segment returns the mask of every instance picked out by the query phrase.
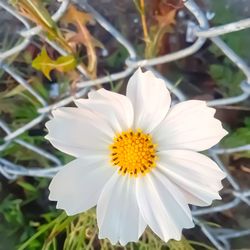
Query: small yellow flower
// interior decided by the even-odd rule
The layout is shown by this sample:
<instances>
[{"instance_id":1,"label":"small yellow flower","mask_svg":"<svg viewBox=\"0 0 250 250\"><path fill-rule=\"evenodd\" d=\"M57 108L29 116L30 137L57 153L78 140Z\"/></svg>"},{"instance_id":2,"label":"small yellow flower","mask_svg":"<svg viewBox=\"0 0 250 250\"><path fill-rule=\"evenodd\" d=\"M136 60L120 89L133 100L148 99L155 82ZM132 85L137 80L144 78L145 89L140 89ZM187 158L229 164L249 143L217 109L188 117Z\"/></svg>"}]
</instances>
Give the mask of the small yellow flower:
<instances>
[{"instance_id":1,"label":"small yellow flower","mask_svg":"<svg viewBox=\"0 0 250 250\"><path fill-rule=\"evenodd\" d=\"M97 221L99 229L99 238L107 238L114 244L118 242L123 245L133 241L137 241L144 231L147 225L164 241L171 239L180 240L182 228L190 228L194 226L190 210L188 204L203 206L210 205L214 199L220 199L218 192L222 187L221 180L226 176L215 163L206 156L196 152L208 149L220 141L227 133L222 127L221 122L214 118L215 110L206 106L206 102L197 100L185 101L170 108L171 98L163 80L156 78L150 70L145 73L138 69L130 79L128 83L126 96L115 93L102 89L89 93L89 99L80 99L75 101L77 108L65 107L53 111L53 119L46 124L48 131L47 139L58 149L77 158L65 166L53 179L50 185L50 199L57 202L57 208L64 209L68 215L72 215L83 212L97 205Z\"/></svg>"}]
</instances>

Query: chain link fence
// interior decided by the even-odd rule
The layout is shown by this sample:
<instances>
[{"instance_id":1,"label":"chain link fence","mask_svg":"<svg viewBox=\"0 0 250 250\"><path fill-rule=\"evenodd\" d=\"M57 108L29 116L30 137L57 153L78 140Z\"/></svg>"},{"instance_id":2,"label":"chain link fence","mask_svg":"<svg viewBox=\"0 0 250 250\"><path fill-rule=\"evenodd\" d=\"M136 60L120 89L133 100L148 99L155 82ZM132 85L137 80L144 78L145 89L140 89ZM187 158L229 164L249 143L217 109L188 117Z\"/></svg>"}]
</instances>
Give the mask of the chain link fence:
<instances>
[{"instance_id":1,"label":"chain link fence","mask_svg":"<svg viewBox=\"0 0 250 250\"><path fill-rule=\"evenodd\" d=\"M0 171L2 175L11 180L22 176L43 177L50 178L62 167L59 159L52 154L43 149L19 139L19 136L33 127L47 119L52 109L66 105L72 102L73 99L85 96L92 86L122 79L132 74L135 69L140 66L153 70L157 75L165 80L166 85L176 97L180 101L186 100L186 96L167 79L154 69L153 66L170 62L187 57L197 52L203 46L207 39L211 40L245 75L245 81L241 82L240 86L242 94L236 96L208 101L208 106L214 106L229 105L241 102L247 99L250 94L250 69L243 59L236 54L220 37L221 35L245 29L250 27L250 18L216 27L210 27L207 18L195 1L191 0L183 1L185 8L194 16L195 22L190 20L188 23L186 33L186 41L190 43L190 46L179 51L165 55L150 59L139 59L135 49L131 43L110 23L85 0L80 1L72 1L85 11L90 13L103 29L116 39L118 43L126 49L129 55L125 62L126 67L123 71L106 76L102 76L94 80L87 79L86 75L82 68L78 67L79 71L85 80L77 82L77 90L74 96L68 95L64 98L50 105L44 99L18 72L13 65L6 63L7 59L15 54L25 50L35 36L42 37L45 41L62 55L66 55L66 52L55 43L43 36L41 27L34 27L5 1L0 1L0 7L10 14L13 19L18 19L23 25L23 29L17 32L22 41L7 50L0 52L0 68L28 91L43 106L37 110L38 116L28 123L13 132L1 118L0 121L0 127L5 134L3 139L4 143L0 145L0 151L4 151L11 143L16 143L34 152L51 161L51 167L46 169L38 168L28 168L16 164L4 158L0 158ZM194 207L192 211L194 216L195 222L210 241L216 249L232 249L230 243L231 239L250 235L250 229L238 230L227 228L222 225L218 228L213 227L203 222L203 216L210 214L214 214L234 208L245 202L250 207L250 189L242 190L239 184L231 174L220 158L221 155L226 155L242 151L250 150L250 145L246 145L239 147L226 149L217 147L210 150L209 154L227 174L227 181L230 187L230 192L232 199L229 201L222 201L219 205L206 208L198 208ZM52 17L54 21L58 21L66 11L70 3L70 0L61 0L59 7Z\"/></svg>"}]
</instances>

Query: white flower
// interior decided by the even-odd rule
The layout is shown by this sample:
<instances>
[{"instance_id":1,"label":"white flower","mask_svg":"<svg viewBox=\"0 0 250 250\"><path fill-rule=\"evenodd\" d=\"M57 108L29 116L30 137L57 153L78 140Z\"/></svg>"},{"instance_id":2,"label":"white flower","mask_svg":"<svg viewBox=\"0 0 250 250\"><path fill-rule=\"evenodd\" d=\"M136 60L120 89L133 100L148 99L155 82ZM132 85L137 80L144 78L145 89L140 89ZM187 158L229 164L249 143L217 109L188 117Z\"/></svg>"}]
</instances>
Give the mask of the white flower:
<instances>
[{"instance_id":1,"label":"white flower","mask_svg":"<svg viewBox=\"0 0 250 250\"><path fill-rule=\"evenodd\" d=\"M114 244L118 242L123 245L132 241L137 241L144 231L147 225L164 241L171 239L180 240L182 228L190 228L194 226L190 210L188 204L203 206L210 205L214 199L220 199L218 192L222 187L221 180L226 176L215 163L206 156L196 152L208 149L220 141L227 133L222 127L221 122L214 118L215 110L206 106L204 101L193 100L180 103L170 108L171 97L162 79L156 78L150 70L143 74L139 68L128 82L126 97L103 89L89 93L89 99L80 99L75 101L77 108L65 107L53 111L53 119L46 124L48 131L47 139L57 148L66 153L77 157L56 174L50 185L50 199L57 202L57 208L64 209L68 215L72 215L83 212L97 205L97 220L100 238L107 238Z\"/></svg>"}]
</instances>

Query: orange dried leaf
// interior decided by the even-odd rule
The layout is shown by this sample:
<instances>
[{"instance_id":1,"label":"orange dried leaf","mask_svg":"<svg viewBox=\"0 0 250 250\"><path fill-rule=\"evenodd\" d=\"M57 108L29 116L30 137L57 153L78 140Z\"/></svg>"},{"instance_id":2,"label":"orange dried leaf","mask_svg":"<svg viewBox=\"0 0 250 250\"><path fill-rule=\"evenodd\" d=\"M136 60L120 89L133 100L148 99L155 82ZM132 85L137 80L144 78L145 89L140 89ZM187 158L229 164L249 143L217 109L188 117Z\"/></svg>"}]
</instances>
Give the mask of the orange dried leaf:
<instances>
[{"instance_id":1,"label":"orange dried leaf","mask_svg":"<svg viewBox=\"0 0 250 250\"><path fill-rule=\"evenodd\" d=\"M80 23L84 25L87 25L88 23L93 24L95 23L94 20L91 15L85 12L81 11L78 10L74 5L70 5L67 11L63 17L60 21L63 24L67 26L69 24L75 24Z\"/></svg>"},{"instance_id":2,"label":"orange dried leaf","mask_svg":"<svg viewBox=\"0 0 250 250\"><path fill-rule=\"evenodd\" d=\"M175 9L170 10L169 12L164 15L159 15L155 16L155 17L157 21L160 26L165 26L174 25L176 22L176 12L177 10Z\"/></svg>"},{"instance_id":3,"label":"orange dried leaf","mask_svg":"<svg viewBox=\"0 0 250 250\"><path fill-rule=\"evenodd\" d=\"M66 50L71 53L71 48L69 47L61 33L60 29L58 28L56 23L53 20L50 15L50 14L44 6L41 0L17 0L13 2L14 6L19 10L22 15L29 19L33 22L42 27L43 31L45 31L48 38L54 40Z\"/></svg>"},{"instance_id":4,"label":"orange dried leaf","mask_svg":"<svg viewBox=\"0 0 250 250\"><path fill-rule=\"evenodd\" d=\"M70 32L70 34L66 35L68 37L68 41L71 43L72 47L78 45L76 44L81 44L85 47L87 51L88 61L87 69L91 76L94 77L96 76L97 60L97 58L95 48L99 47L103 48L104 46L97 40L91 35L86 25L89 24L95 24L94 20L90 14L84 12L77 9L74 5L70 5L65 15L62 19L62 23L65 25L72 24L76 27L76 32Z\"/></svg>"}]
</instances>

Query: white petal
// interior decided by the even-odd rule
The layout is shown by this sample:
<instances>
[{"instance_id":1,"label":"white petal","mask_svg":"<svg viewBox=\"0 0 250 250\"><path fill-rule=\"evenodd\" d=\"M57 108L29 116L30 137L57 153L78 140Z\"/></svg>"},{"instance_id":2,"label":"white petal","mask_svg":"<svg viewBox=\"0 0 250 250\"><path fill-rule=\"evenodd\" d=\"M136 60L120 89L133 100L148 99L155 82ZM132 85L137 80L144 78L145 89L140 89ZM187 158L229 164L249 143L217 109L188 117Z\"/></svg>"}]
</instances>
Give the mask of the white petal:
<instances>
[{"instance_id":1,"label":"white petal","mask_svg":"<svg viewBox=\"0 0 250 250\"><path fill-rule=\"evenodd\" d=\"M133 119L134 115L133 108L131 101L126 96L106 90L102 88L97 91L93 91L89 93L89 100L83 99L76 100L76 105L82 108L87 108L94 112L96 112L104 118L113 128L115 132L119 132L127 130L131 128L133 123Z\"/></svg>"},{"instance_id":2,"label":"white petal","mask_svg":"<svg viewBox=\"0 0 250 250\"><path fill-rule=\"evenodd\" d=\"M109 125L100 117L93 113L89 111L78 108L61 108L52 112L54 117L54 118L46 123L46 126L48 130L48 134L46 137L54 146L64 152L72 155L76 157L81 157L87 154L108 154L108 147L112 142L114 133Z\"/></svg>"},{"instance_id":3,"label":"white petal","mask_svg":"<svg viewBox=\"0 0 250 250\"><path fill-rule=\"evenodd\" d=\"M127 95L130 99L133 105L134 109L134 129L139 128L146 132L150 132L163 120L167 113L169 109L171 100L169 92L166 87L164 80L158 78L150 71L143 73L140 68L133 74L128 83L127 90Z\"/></svg>"},{"instance_id":4,"label":"white petal","mask_svg":"<svg viewBox=\"0 0 250 250\"><path fill-rule=\"evenodd\" d=\"M135 179L126 176L122 176L117 173L115 173L110 180L105 186L99 200L97 204L97 221L99 229L99 238L108 238L112 244L116 244L119 241L121 245L126 245L128 242L137 241L145 229L146 225L141 215L140 214L136 199L135 190Z\"/></svg>"},{"instance_id":5,"label":"white petal","mask_svg":"<svg viewBox=\"0 0 250 250\"><path fill-rule=\"evenodd\" d=\"M159 164L158 168L167 176L167 178L177 185L183 193L188 203L193 205L206 206L211 204L214 199L220 199L219 191L222 187L221 180L226 176L224 172L217 166L217 164L206 156L196 152L184 150L169 150L158 153L159 160Z\"/></svg>"},{"instance_id":6,"label":"white petal","mask_svg":"<svg viewBox=\"0 0 250 250\"><path fill-rule=\"evenodd\" d=\"M99 100L81 99L77 99L79 100L75 100L76 105L80 108L82 108L90 110L90 111L95 113L104 119L110 126L113 130L114 134L118 132L123 132L121 131L126 130L129 129L124 127L119 121L119 116L118 118L115 112L116 112L116 107L112 106L112 104L105 101Z\"/></svg>"},{"instance_id":7,"label":"white petal","mask_svg":"<svg viewBox=\"0 0 250 250\"><path fill-rule=\"evenodd\" d=\"M83 212L96 205L101 192L104 186L109 179L111 177L115 170L112 166L109 166L105 160L99 157L95 159L76 159L69 163L60 170L55 176L52 180L49 187L50 191L49 199L52 200L57 201L57 208L65 210L68 215L72 215L77 214Z\"/></svg>"},{"instance_id":8,"label":"white petal","mask_svg":"<svg viewBox=\"0 0 250 250\"><path fill-rule=\"evenodd\" d=\"M219 142L227 133L223 128L220 121L214 118L215 109L207 107L204 101L191 100L180 103L171 108L168 114L163 122L152 133L155 140L158 144L158 150L175 149L189 149L199 151L205 150L211 147Z\"/></svg>"},{"instance_id":9,"label":"white petal","mask_svg":"<svg viewBox=\"0 0 250 250\"><path fill-rule=\"evenodd\" d=\"M163 240L167 242L168 240L173 239L180 240L182 233L182 228L190 228L194 226L192 219L191 213L186 201L179 190L175 185L171 184L171 182L155 168L151 173L137 180L137 187L136 191L138 203L141 213L145 221L154 232Z\"/></svg>"}]
</instances>

